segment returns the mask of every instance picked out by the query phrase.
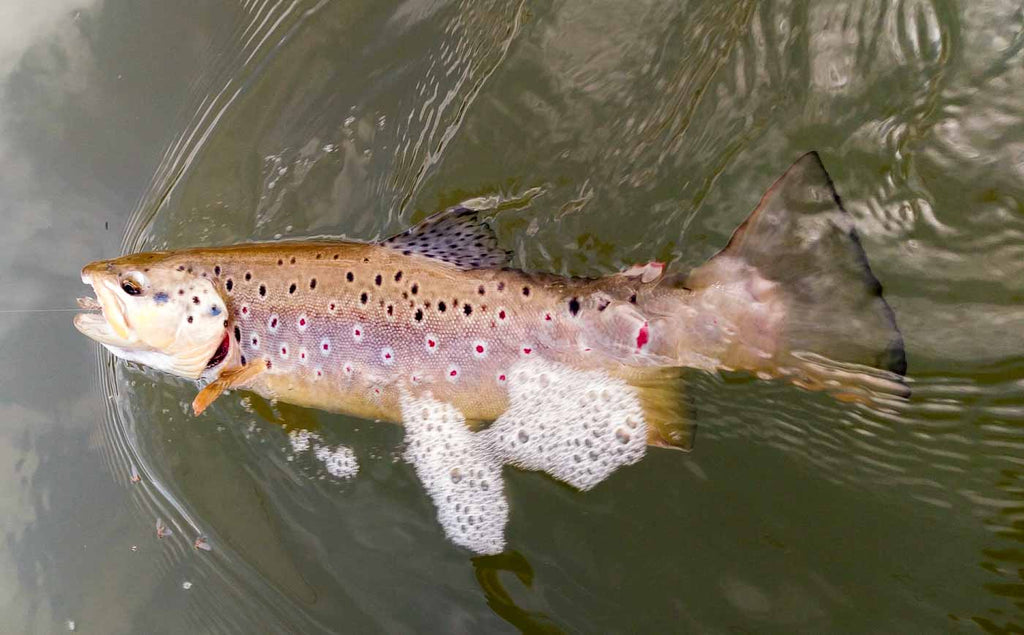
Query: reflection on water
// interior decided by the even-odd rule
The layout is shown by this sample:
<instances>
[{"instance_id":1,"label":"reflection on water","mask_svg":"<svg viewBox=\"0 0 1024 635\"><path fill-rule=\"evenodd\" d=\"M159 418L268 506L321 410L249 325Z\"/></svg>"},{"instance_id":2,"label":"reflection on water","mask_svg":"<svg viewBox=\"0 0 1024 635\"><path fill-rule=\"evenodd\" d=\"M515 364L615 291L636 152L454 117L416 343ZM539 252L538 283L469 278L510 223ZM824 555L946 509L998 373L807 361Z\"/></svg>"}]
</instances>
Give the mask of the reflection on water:
<instances>
[{"instance_id":1,"label":"reflection on water","mask_svg":"<svg viewBox=\"0 0 1024 635\"><path fill-rule=\"evenodd\" d=\"M0 631L55 631L72 618L82 631L204 630L684 630L945 631L959 628L1006 632L1024 628L1022 491L1024 210L1024 20L1018 2L911 0L732 2L334 2L303 0L134 4L69 0L15 8L0 27L0 210L7 222L0 243L0 387L0 488L7 548L0 557ZM88 260L122 251L316 235L385 236L446 205L479 195L502 203L499 232L521 266L590 276L656 258L691 267L718 250L780 170L809 148L821 150L901 323L910 361L912 399L871 410L784 385L693 373L687 378L701 433L693 455L657 451L584 496L536 474L506 473L513 514L507 554L477 559L447 543L412 469L402 461L401 429L237 396L221 400L201 419L189 415L194 386L114 362L72 332L68 313L8 313L13 310L66 308L80 291L76 270ZM288 431L313 429L326 445L352 447L361 471L351 480L333 478L312 454L293 451ZM173 533L157 539L157 518Z\"/></svg>"}]
</instances>

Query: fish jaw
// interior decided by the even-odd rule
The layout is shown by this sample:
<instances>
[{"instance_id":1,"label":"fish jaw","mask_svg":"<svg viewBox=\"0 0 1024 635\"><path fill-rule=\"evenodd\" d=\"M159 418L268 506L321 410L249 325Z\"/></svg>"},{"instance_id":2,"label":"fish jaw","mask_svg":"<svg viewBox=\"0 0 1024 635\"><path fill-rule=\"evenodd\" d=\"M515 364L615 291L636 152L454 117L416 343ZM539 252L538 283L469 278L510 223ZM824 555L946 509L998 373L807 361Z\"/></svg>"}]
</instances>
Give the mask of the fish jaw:
<instances>
[{"instance_id":1,"label":"fish jaw","mask_svg":"<svg viewBox=\"0 0 1024 635\"><path fill-rule=\"evenodd\" d=\"M104 276L96 271L96 262L85 267L82 272L82 282L93 287L96 298L80 299L79 304L90 310L98 309L103 313L81 313L75 316L74 325L84 335L106 346L113 346L121 348L130 347L138 342L127 321L125 306L117 296L116 281Z\"/></svg>"}]
</instances>

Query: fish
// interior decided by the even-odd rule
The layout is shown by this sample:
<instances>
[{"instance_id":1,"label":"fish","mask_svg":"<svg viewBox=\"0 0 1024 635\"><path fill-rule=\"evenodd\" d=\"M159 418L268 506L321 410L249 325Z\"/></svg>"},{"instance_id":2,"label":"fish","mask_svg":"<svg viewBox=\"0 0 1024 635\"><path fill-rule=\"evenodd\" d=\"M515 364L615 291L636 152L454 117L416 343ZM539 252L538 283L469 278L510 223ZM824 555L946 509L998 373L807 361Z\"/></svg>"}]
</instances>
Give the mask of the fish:
<instances>
[{"instance_id":1,"label":"fish","mask_svg":"<svg viewBox=\"0 0 1024 635\"><path fill-rule=\"evenodd\" d=\"M847 212L819 155L812 151L797 160L768 190L721 251L690 272L652 261L595 279L513 269L485 211L460 205L435 213L402 233L376 243L325 239L269 242L132 254L85 265L80 277L97 295L79 302L85 311L74 318L77 329L119 358L201 383L192 408L199 416L226 390L246 390L276 401L407 425L411 457L420 456L424 443L447 443L477 457L500 480L500 462L546 471L584 490L621 465L638 460L646 446L691 450L696 435L685 392L684 371L742 372L865 403L908 396L904 340ZM478 487L485 469L451 467L453 460L418 471L436 500L464 479ZM442 429L447 436L432 438L428 432Z\"/></svg>"}]
</instances>

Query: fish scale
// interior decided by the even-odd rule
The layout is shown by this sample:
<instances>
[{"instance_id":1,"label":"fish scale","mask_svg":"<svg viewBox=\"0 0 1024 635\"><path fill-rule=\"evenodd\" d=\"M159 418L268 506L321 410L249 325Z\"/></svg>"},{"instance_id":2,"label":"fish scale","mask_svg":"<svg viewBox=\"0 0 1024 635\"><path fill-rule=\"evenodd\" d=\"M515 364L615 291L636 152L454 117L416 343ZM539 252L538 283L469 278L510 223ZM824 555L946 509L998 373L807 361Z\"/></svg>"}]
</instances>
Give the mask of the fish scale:
<instances>
[{"instance_id":1,"label":"fish scale","mask_svg":"<svg viewBox=\"0 0 1024 635\"><path fill-rule=\"evenodd\" d=\"M344 402L346 410L365 416L394 420L399 416L398 398L400 390L427 388L438 398L454 404L470 419L491 419L505 409L506 392L502 386L513 363L530 356L564 359L569 351L552 343L573 341L580 327L565 319L544 319L556 313L563 294L544 287L535 278L512 271L492 271L482 275L453 270L415 253L406 255L388 247L329 243L276 244L256 247L185 252L178 257L211 276L218 270L231 317L229 328L239 347L240 364L269 360L268 370L255 381L270 393L291 402L318 407ZM549 332L538 338L538 326Z\"/></svg>"}]
</instances>

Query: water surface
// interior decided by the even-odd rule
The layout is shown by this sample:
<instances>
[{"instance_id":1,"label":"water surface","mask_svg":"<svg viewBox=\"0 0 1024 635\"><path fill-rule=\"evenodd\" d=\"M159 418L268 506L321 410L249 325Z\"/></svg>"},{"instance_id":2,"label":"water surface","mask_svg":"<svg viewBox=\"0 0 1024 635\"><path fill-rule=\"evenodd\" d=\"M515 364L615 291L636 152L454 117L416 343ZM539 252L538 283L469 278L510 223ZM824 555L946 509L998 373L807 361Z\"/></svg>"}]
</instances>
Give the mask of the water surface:
<instances>
[{"instance_id":1,"label":"water surface","mask_svg":"<svg viewBox=\"0 0 1024 635\"><path fill-rule=\"evenodd\" d=\"M293 0L134 3L123 0L11 0L0 19L0 378L0 630L7 632L110 632L640 631L663 632L1010 632L1024 629L1024 482L1024 112L1024 13L1009 0L590 2L344 2ZM188 413L195 386L112 360L70 326L73 298L84 293L76 272L86 261L130 251L321 235L371 239L393 234L437 209L476 196L498 204L498 232L520 267L595 276L655 258L689 268L717 252L781 170L811 148L823 154L906 337L913 398L893 410L871 411L782 384L693 373L688 386L701 433L692 455L658 451L584 495L543 476L506 470L511 512L506 555L480 558L447 543L411 467L402 461L402 429L233 395L197 419ZM352 448L362 468L353 480L334 479L310 454L292 450L287 434L298 428ZM192 548L204 534L213 551ZM159 540L157 520L174 533Z\"/></svg>"}]
</instances>

